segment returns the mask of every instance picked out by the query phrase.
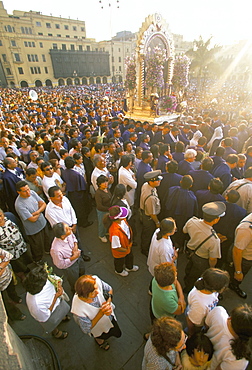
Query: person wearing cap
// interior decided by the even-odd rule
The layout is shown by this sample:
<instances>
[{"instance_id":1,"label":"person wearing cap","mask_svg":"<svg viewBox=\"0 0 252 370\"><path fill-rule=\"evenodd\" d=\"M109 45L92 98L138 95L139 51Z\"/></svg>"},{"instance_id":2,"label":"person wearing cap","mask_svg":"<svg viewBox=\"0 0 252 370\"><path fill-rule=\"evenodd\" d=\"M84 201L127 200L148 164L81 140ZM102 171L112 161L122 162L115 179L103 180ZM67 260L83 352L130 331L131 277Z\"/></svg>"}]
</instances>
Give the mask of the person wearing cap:
<instances>
[{"instance_id":1,"label":"person wearing cap","mask_svg":"<svg viewBox=\"0 0 252 370\"><path fill-rule=\"evenodd\" d=\"M199 219L195 217L190 218L186 223L183 229L183 233L188 233L190 238L187 244L188 252L193 253L189 259L185 271L185 279L184 277L185 285L184 292L187 293L193 288L195 282L208 267L215 267L218 258L221 258L220 240L213 227L219 221L220 217L225 216L226 207L225 203L217 201L215 202L206 203L202 208L203 214L203 219Z\"/></svg>"},{"instance_id":2,"label":"person wearing cap","mask_svg":"<svg viewBox=\"0 0 252 370\"><path fill-rule=\"evenodd\" d=\"M155 171L151 171L144 174L144 178L147 182L143 184L141 191L140 204L140 208L142 216L142 223L141 246L141 250L142 254L148 256L149 248L152 236L156 228L159 228L160 224L157 216L159 215L161 209L160 202L157 192L156 187L158 187L162 178L160 169Z\"/></svg>"},{"instance_id":3,"label":"person wearing cap","mask_svg":"<svg viewBox=\"0 0 252 370\"><path fill-rule=\"evenodd\" d=\"M111 243L111 247L112 253L114 260L115 273L119 275L124 277L128 276L128 272L134 272L138 271L139 267L133 264L132 239L132 231L126 219L129 213L128 209L124 207L113 206L109 208L109 212L104 218L104 226L109 229L109 238Z\"/></svg>"}]
</instances>

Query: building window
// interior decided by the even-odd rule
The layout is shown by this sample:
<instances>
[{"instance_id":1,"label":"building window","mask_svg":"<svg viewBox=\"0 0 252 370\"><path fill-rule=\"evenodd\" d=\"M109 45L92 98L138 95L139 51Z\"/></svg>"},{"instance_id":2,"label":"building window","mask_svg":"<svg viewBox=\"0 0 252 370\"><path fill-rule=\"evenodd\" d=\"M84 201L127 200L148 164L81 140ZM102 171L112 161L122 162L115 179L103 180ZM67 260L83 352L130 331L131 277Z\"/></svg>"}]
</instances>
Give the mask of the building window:
<instances>
[{"instance_id":1,"label":"building window","mask_svg":"<svg viewBox=\"0 0 252 370\"><path fill-rule=\"evenodd\" d=\"M41 22L37 21L36 24L37 27L41 27Z\"/></svg>"},{"instance_id":2,"label":"building window","mask_svg":"<svg viewBox=\"0 0 252 370\"><path fill-rule=\"evenodd\" d=\"M73 26L73 31L77 31L77 27L75 26Z\"/></svg>"},{"instance_id":3,"label":"building window","mask_svg":"<svg viewBox=\"0 0 252 370\"><path fill-rule=\"evenodd\" d=\"M69 26L68 25L64 25L64 29L67 30L69 29Z\"/></svg>"},{"instance_id":4,"label":"building window","mask_svg":"<svg viewBox=\"0 0 252 370\"><path fill-rule=\"evenodd\" d=\"M15 32L15 28L9 25L5 26L5 31L8 32L12 33Z\"/></svg>"},{"instance_id":5,"label":"building window","mask_svg":"<svg viewBox=\"0 0 252 370\"><path fill-rule=\"evenodd\" d=\"M118 48L118 52L120 52L120 48Z\"/></svg>"},{"instance_id":6,"label":"building window","mask_svg":"<svg viewBox=\"0 0 252 370\"><path fill-rule=\"evenodd\" d=\"M29 53L27 56L29 62L31 62L31 55Z\"/></svg>"},{"instance_id":7,"label":"building window","mask_svg":"<svg viewBox=\"0 0 252 370\"><path fill-rule=\"evenodd\" d=\"M46 26L47 28L51 28L51 23L46 23Z\"/></svg>"},{"instance_id":8,"label":"building window","mask_svg":"<svg viewBox=\"0 0 252 370\"><path fill-rule=\"evenodd\" d=\"M46 62L46 58L45 55L42 54L42 61L45 62Z\"/></svg>"},{"instance_id":9,"label":"building window","mask_svg":"<svg viewBox=\"0 0 252 370\"><path fill-rule=\"evenodd\" d=\"M112 56L112 62L114 62L114 56Z\"/></svg>"},{"instance_id":10,"label":"building window","mask_svg":"<svg viewBox=\"0 0 252 370\"><path fill-rule=\"evenodd\" d=\"M66 50L66 44L62 44L62 50Z\"/></svg>"},{"instance_id":11,"label":"building window","mask_svg":"<svg viewBox=\"0 0 252 370\"><path fill-rule=\"evenodd\" d=\"M55 24L56 29L60 29L60 24Z\"/></svg>"},{"instance_id":12,"label":"building window","mask_svg":"<svg viewBox=\"0 0 252 370\"><path fill-rule=\"evenodd\" d=\"M75 39L79 38L77 37L79 36L74 36Z\"/></svg>"},{"instance_id":13,"label":"building window","mask_svg":"<svg viewBox=\"0 0 252 370\"><path fill-rule=\"evenodd\" d=\"M12 74L10 68L6 68L6 73L7 75L11 75Z\"/></svg>"},{"instance_id":14,"label":"building window","mask_svg":"<svg viewBox=\"0 0 252 370\"><path fill-rule=\"evenodd\" d=\"M16 47L17 45L16 46L16 41L15 40L11 40L11 45L12 47Z\"/></svg>"},{"instance_id":15,"label":"building window","mask_svg":"<svg viewBox=\"0 0 252 370\"><path fill-rule=\"evenodd\" d=\"M35 42L32 42L32 47L35 47Z\"/></svg>"},{"instance_id":16,"label":"building window","mask_svg":"<svg viewBox=\"0 0 252 370\"><path fill-rule=\"evenodd\" d=\"M38 33L38 35L43 36L43 33Z\"/></svg>"},{"instance_id":17,"label":"building window","mask_svg":"<svg viewBox=\"0 0 252 370\"><path fill-rule=\"evenodd\" d=\"M90 51L90 47L91 46L87 45L87 51Z\"/></svg>"},{"instance_id":18,"label":"building window","mask_svg":"<svg viewBox=\"0 0 252 370\"><path fill-rule=\"evenodd\" d=\"M24 41L24 46L27 47L28 47L28 42L26 41Z\"/></svg>"},{"instance_id":19,"label":"building window","mask_svg":"<svg viewBox=\"0 0 252 370\"><path fill-rule=\"evenodd\" d=\"M118 61L119 59L119 64L121 61L121 57L119 57Z\"/></svg>"},{"instance_id":20,"label":"building window","mask_svg":"<svg viewBox=\"0 0 252 370\"><path fill-rule=\"evenodd\" d=\"M3 46L1 39L0 41L0 46Z\"/></svg>"},{"instance_id":21,"label":"building window","mask_svg":"<svg viewBox=\"0 0 252 370\"><path fill-rule=\"evenodd\" d=\"M7 55L6 54L2 54L2 56L3 62L7 62Z\"/></svg>"},{"instance_id":22,"label":"building window","mask_svg":"<svg viewBox=\"0 0 252 370\"><path fill-rule=\"evenodd\" d=\"M20 62L21 60L20 55L18 53L14 53L14 58L16 62Z\"/></svg>"},{"instance_id":23,"label":"building window","mask_svg":"<svg viewBox=\"0 0 252 370\"><path fill-rule=\"evenodd\" d=\"M79 45L79 51L83 51L83 49L82 45Z\"/></svg>"},{"instance_id":24,"label":"building window","mask_svg":"<svg viewBox=\"0 0 252 370\"><path fill-rule=\"evenodd\" d=\"M58 49L57 44L53 43L52 46L54 50L57 50Z\"/></svg>"},{"instance_id":25,"label":"building window","mask_svg":"<svg viewBox=\"0 0 252 370\"><path fill-rule=\"evenodd\" d=\"M98 48L95 48L95 51L98 52Z\"/></svg>"},{"instance_id":26,"label":"building window","mask_svg":"<svg viewBox=\"0 0 252 370\"><path fill-rule=\"evenodd\" d=\"M50 33L48 33L48 36L52 37L53 35Z\"/></svg>"},{"instance_id":27,"label":"building window","mask_svg":"<svg viewBox=\"0 0 252 370\"><path fill-rule=\"evenodd\" d=\"M48 68L46 67L44 67L45 73L48 74Z\"/></svg>"},{"instance_id":28,"label":"building window","mask_svg":"<svg viewBox=\"0 0 252 370\"><path fill-rule=\"evenodd\" d=\"M70 38L70 35L66 35L66 38Z\"/></svg>"},{"instance_id":29,"label":"building window","mask_svg":"<svg viewBox=\"0 0 252 370\"><path fill-rule=\"evenodd\" d=\"M85 27L81 27L81 32L85 32Z\"/></svg>"},{"instance_id":30,"label":"building window","mask_svg":"<svg viewBox=\"0 0 252 370\"><path fill-rule=\"evenodd\" d=\"M41 74L41 72L40 67L30 67L31 73L34 74Z\"/></svg>"},{"instance_id":31,"label":"building window","mask_svg":"<svg viewBox=\"0 0 252 370\"><path fill-rule=\"evenodd\" d=\"M61 34L57 34L57 37L61 37Z\"/></svg>"},{"instance_id":32,"label":"building window","mask_svg":"<svg viewBox=\"0 0 252 370\"><path fill-rule=\"evenodd\" d=\"M119 72L121 72L121 66L119 66Z\"/></svg>"},{"instance_id":33,"label":"building window","mask_svg":"<svg viewBox=\"0 0 252 370\"><path fill-rule=\"evenodd\" d=\"M29 62L38 62L39 60L38 61L38 56L33 54L28 54L27 57Z\"/></svg>"},{"instance_id":34,"label":"building window","mask_svg":"<svg viewBox=\"0 0 252 370\"><path fill-rule=\"evenodd\" d=\"M24 68L20 67L18 69L19 74L24 74L23 69Z\"/></svg>"},{"instance_id":35,"label":"building window","mask_svg":"<svg viewBox=\"0 0 252 370\"><path fill-rule=\"evenodd\" d=\"M74 44L71 44L70 46L70 50L75 50L75 48Z\"/></svg>"}]
</instances>

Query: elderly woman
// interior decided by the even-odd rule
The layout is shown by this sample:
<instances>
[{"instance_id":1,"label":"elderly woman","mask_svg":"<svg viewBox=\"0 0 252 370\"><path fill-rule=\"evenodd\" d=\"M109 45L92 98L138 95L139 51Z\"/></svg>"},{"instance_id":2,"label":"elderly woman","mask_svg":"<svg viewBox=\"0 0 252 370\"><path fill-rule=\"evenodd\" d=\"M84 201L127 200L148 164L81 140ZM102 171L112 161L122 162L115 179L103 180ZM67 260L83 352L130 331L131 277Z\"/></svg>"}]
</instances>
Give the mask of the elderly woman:
<instances>
[{"instance_id":1,"label":"elderly woman","mask_svg":"<svg viewBox=\"0 0 252 370\"><path fill-rule=\"evenodd\" d=\"M29 272L28 264L32 263L32 259L27 249L26 244L21 233L18 228L16 224L9 219L5 217L3 212L0 208L0 247L13 255L11 264L14 271L21 279L25 278L24 273Z\"/></svg>"},{"instance_id":2,"label":"elderly woman","mask_svg":"<svg viewBox=\"0 0 252 370\"><path fill-rule=\"evenodd\" d=\"M24 287L27 290L26 301L30 314L38 321L47 333L51 333L56 339L65 339L69 334L65 331L60 331L57 327L61 321L67 321L70 319L67 315L70 309L69 305L61 297L63 294L63 289L61 285L61 281L60 277L56 289L54 285L48 278L48 275L43 266L39 266L28 273L23 283Z\"/></svg>"},{"instance_id":3,"label":"elderly woman","mask_svg":"<svg viewBox=\"0 0 252 370\"><path fill-rule=\"evenodd\" d=\"M178 352L185 348L185 343L187 338L184 332L183 332L181 323L173 318L163 316L155 321L149 338L145 346L144 352L144 356L142 364L142 370L153 369L163 370L182 369Z\"/></svg>"},{"instance_id":4,"label":"elderly woman","mask_svg":"<svg viewBox=\"0 0 252 370\"><path fill-rule=\"evenodd\" d=\"M75 286L76 293L73 298L71 311L74 315L74 319L84 333L94 337L95 340L99 347L107 351L110 347L106 340L112 336L119 338L121 335L121 331L117 323L113 309L115 307L112 303L112 295L113 291L110 285L107 284L96 276L87 275L83 275L76 281Z\"/></svg>"}]
</instances>

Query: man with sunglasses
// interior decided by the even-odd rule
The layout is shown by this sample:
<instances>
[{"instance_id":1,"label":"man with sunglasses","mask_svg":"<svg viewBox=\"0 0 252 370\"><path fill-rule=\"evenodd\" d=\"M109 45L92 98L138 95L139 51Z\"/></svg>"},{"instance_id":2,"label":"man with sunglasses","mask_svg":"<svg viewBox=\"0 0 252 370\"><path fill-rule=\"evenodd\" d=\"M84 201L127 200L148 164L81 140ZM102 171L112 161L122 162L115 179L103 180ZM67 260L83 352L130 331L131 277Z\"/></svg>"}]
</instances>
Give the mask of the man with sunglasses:
<instances>
[{"instance_id":1,"label":"man with sunglasses","mask_svg":"<svg viewBox=\"0 0 252 370\"><path fill-rule=\"evenodd\" d=\"M48 193L48 189L53 186L59 186L60 189L64 194L65 190L65 184L60 176L55 172L54 171L52 165L51 166L50 162L45 162L41 164L41 169L43 172L44 176L42 182L43 190L46 195L48 198L49 199Z\"/></svg>"}]
</instances>

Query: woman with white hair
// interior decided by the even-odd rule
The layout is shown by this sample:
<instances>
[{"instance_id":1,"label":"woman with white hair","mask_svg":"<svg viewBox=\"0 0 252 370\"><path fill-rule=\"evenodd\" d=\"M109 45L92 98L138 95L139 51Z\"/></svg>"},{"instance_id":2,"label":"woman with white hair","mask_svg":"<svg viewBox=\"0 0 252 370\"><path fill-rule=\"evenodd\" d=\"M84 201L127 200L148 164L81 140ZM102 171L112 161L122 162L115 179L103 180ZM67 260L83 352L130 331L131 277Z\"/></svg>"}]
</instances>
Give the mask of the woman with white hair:
<instances>
[{"instance_id":1,"label":"woman with white hair","mask_svg":"<svg viewBox=\"0 0 252 370\"><path fill-rule=\"evenodd\" d=\"M182 175L183 176L188 174L189 172L190 171L194 169L191 163L194 162L197 154L196 150L192 149L187 149L185 152L184 156L184 160L180 161L178 165L178 174Z\"/></svg>"}]
</instances>

